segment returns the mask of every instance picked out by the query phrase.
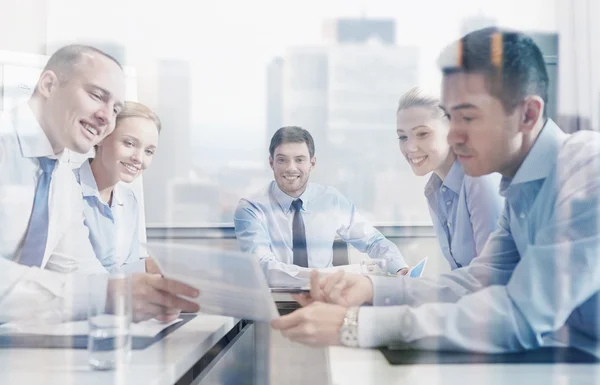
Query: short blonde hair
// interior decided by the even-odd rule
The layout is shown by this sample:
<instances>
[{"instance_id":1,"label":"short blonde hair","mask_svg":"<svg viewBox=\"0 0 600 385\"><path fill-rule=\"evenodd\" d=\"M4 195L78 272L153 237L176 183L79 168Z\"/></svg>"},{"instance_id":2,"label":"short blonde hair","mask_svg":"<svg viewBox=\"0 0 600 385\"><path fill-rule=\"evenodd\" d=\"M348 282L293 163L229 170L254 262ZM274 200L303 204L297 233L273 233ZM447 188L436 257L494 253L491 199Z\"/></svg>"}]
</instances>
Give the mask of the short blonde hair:
<instances>
[{"instance_id":1,"label":"short blonde hair","mask_svg":"<svg viewBox=\"0 0 600 385\"><path fill-rule=\"evenodd\" d=\"M133 117L143 118L151 120L156 126L159 134L161 130L161 122L158 116L148 107L143 104L131 101L126 101L122 110L117 116L116 121L117 126L122 120Z\"/></svg>"},{"instance_id":2,"label":"short blonde hair","mask_svg":"<svg viewBox=\"0 0 600 385\"><path fill-rule=\"evenodd\" d=\"M398 106L397 113L401 111L414 107L420 107L429 110L435 118L442 119L446 119L446 114L440 106L440 100L433 96L426 94L418 87L414 87L404 94L403 94L399 101Z\"/></svg>"}]
</instances>

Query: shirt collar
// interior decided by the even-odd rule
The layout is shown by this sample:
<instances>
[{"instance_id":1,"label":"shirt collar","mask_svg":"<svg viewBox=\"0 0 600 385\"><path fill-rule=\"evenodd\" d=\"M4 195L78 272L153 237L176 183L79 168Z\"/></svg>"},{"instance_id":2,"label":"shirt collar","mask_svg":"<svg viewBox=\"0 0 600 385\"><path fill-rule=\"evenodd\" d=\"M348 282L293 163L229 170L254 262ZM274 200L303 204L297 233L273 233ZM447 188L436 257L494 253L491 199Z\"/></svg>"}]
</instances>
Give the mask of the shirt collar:
<instances>
[{"instance_id":1,"label":"shirt collar","mask_svg":"<svg viewBox=\"0 0 600 385\"><path fill-rule=\"evenodd\" d=\"M455 160L452 165L446 177L443 182L443 185L447 187L453 191L457 194L459 194L463 183L464 177L464 172L461 164L456 160Z\"/></svg>"},{"instance_id":2,"label":"shirt collar","mask_svg":"<svg viewBox=\"0 0 600 385\"><path fill-rule=\"evenodd\" d=\"M80 167L79 173L80 183L82 188L82 192L84 197L96 197L99 201L104 203L99 193L96 181L91 168L91 164L89 159L85 160ZM120 182L116 184L113 190L112 202L112 206L117 205L123 205L123 203Z\"/></svg>"},{"instance_id":3,"label":"shirt collar","mask_svg":"<svg viewBox=\"0 0 600 385\"><path fill-rule=\"evenodd\" d=\"M29 158L47 157L54 159L62 159L65 151L60 154L55 155L51 143L43 130L28 103L23 103L11 111L11 117L20 146L22 157Z\"/></svg>"},{"instance_id":4,"label":"shirt collar","mask_svg":"<svg viewBox=\"0 0 600 385\"><path fill-rule=\"evenodd\" d=\"M509 178L503 177L500 186L500 192L503 194L509 187L520 184L547 178L555 166L557 157L561 147L564 142L568 137L556 124L552 119L548 118L546 123L538 136L529 152L513 178Z\"/></svg>"},{"instance_id":5,"label":"shirt collar","mask_svg":"<svg viewBox=\"0 0 600 385\"><path fill-rule=\"evenodd\" d=\"M446 177L443 182L437 174L433 173L425 187L425 195L429 196L439 189L443 185L450 189L458 195L462 186L464 178L464 172L461 164L455 159Z\"/></svg>"},{"instance_id":6,"label":"shirt collar","mask_svg":"<svg viewBox=\"0 0 600 385\"><path fill-rule=\"evenodd\" d=\"M306 190L297 198L292 197L288 195L280 189L276 182L277 181L271 181L271 190L273 195L283 211L287 213L293 209L291 205L294 200L301 199L303 203L302 208L303 211L306 211L312 196L312 190L311 185L312 184L308 183Z\"/></svg>"}]
</instances>

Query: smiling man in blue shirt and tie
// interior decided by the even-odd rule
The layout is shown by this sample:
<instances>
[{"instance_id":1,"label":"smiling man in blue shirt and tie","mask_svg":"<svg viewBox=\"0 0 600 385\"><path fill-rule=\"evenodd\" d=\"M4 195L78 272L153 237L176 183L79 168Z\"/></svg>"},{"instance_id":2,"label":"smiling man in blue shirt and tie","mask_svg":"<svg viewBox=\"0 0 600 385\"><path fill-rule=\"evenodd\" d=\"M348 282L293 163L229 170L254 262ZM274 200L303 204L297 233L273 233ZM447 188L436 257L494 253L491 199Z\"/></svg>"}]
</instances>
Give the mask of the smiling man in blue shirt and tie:
<instances>
[{"instance_id":1,"label":"smiling man in blue shirt and tie","mask_svg":"<svg viewBox=\"0 0 600 385\"><path fill-rule=\"evenodd\" d=\"M309 132L301 127L290 126L280 128L272 138L269 149L270 153L269 162L275 178L265 189L252 197L240 199L234 218L236 235L242 250L258 257L271 286L300 284L308 282L311 268L324 268L332 266L333 244L336 235L362 252L366 252L372 258L382 258L387 260L387 271L393 274L406 272L407 265L397 247L359 215L354 205L334 188L309 182L310 173L316 164L314 141Z\"/></svg>"},{"instance_id":2,"label":"smiling man in blue shirt and tie","mask_svg":"<svg viewBox=\"0 0 600 385\"><path fill-rule=\"evenodd\" d=\"M481 351L493 353L531 349L544 345L547 337L556 337L570 344L584 340L600 346L600 228L600 134L586 130L567 136L546 114L545 107L548 100L548 77L542 54L532 39L522 33L489 28L470 33L444 51L439 60L443 73L442 106L451 119L448 140L467 174L475 176L498 172L503 175L499 191L507 201L497 229L489 238L480 255L468 266L437 277L384 279L351 275L326 277L323 283L314 277L312 298L298 298L306 307L275 321L272 325L294 340L316 345L331 344L366 347L399 344L428 349ZM376 305L358 307L364 303Z\"/></svg>"}]
</instances>

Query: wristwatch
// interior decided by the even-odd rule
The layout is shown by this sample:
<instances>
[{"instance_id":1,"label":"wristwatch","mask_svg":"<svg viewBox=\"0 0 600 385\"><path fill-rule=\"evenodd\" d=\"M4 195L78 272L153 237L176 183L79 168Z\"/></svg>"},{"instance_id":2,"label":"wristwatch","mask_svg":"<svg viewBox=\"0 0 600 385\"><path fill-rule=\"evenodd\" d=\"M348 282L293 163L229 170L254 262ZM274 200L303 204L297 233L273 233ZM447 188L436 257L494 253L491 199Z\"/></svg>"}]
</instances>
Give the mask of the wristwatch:
<instances>
[{"instance_id":1,"label":"wristwatch","mask_svg":"<svg viewBox=\"0 0 600 385\"><path fill-rule=\"evenodd\" d=\"M343 323L340 329L340 341L344 346L351 347L359 347L358 334L358 321L359 307L350 307L346 312Z\"/></svg>"}]
</instances>

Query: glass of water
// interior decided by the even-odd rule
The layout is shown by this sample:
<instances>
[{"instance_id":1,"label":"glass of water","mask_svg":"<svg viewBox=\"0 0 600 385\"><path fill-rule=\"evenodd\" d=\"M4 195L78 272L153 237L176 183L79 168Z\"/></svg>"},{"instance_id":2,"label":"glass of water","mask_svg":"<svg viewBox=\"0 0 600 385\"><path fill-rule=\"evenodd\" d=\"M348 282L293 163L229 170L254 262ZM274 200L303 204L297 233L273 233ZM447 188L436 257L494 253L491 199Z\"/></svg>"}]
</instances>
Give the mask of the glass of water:
<instances>
[{"instance_id":1,"label":"glass of water","mask_svg":"<svg viewBox=\"0 0 600 385\"><path fill-rule=\"evenodd\" d=\"M388 260L381 258L367 258L361 261L361 273L368 275L387 275L388 267Z\"/></svg>"},{"instance_id":2,"label":"glass of water","mask_svg":"<svg viewBox=\"0 0 600 385\"><path fill-rule=\"evenodd\" d=\"M108 370L117 369L126 365L130 361L132 340L131 333L132 304L131 295L131 279L125 275L111 275L108 279L108 285L106 285L106 276L89 276L90 294L88 309L89 334L88 339L88 361L91 367L96 370Z\"/></svg>"}]
</instances>

